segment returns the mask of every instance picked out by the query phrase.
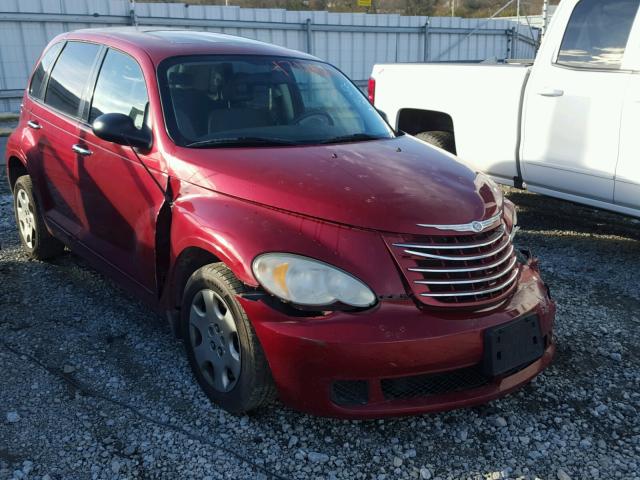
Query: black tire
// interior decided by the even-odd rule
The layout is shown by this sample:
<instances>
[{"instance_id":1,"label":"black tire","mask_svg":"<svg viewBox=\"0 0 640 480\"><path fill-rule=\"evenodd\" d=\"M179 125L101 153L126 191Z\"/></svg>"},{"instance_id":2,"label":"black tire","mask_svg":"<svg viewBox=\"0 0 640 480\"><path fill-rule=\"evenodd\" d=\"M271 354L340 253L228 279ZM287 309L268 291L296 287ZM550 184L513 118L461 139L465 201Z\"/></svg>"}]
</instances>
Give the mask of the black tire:
<instances>
[{"instance_id":1,"label":"black tire","mask_svg":"<svg viewBox=\"0 0 640 480\"><path fill-rule=\"evenodd\" d=\"M443 131L429 131L425 132L421 132L415 135L418 138L426 142L442 149L452 154L456 154L456 151L454 135L452 133Z\"/></svg>"},{"instance_id":2,"label":"black tire","mask_svg":"<svg viewBox=\"0 0 640 480\"><path fill-rule=\"evenodd\" d=\"M242 414L256 409L271 402L278 395L272 378L266 357L250 322L245 312L234 297L246 291L244 286L223 263L216 263L202 267L191 275L185 287L181 311L181 327L186 353L193 373L201 387L212 401L227 411L234 414ZM235 383L229 391L222 392L214 387L214 365L209 361L206 368L198 364L196 351L198 346L202 346L202 342L210 342L212 352L217 352L213 347L218 340L217 335L207 333L206 335L190 320L192 307L197 296L210 289L229 306L228 310L232 315L236 330L235 334L239 345L240 367L240 375L235 379ZM208 331L215 325L207 319ZM200 336L200 344L195 340ZM225 347L222 341L219 346Z\"/></svg>"},{"instance_id":3,"label":"black tire","mask_svg":"<svg viewBox=\"0 0 640 480\"><path fill-rule=\"evenodd\" d=\"M23 247L27 252L29 257L38 260L45 260L61 254L64 250L64 244L50 234L45 225L40 208L33 192L33 187L31 179L29 175L23 175L17 179L13 189L14 199L14 211L20 239ZM24 197L21 195L26 195L28 202L26 208L31 214L30 226L31 234L27 235L21 227L24 223L24 217L20 219L19 204L24 206Z\"/></svg>"}]
</instances>

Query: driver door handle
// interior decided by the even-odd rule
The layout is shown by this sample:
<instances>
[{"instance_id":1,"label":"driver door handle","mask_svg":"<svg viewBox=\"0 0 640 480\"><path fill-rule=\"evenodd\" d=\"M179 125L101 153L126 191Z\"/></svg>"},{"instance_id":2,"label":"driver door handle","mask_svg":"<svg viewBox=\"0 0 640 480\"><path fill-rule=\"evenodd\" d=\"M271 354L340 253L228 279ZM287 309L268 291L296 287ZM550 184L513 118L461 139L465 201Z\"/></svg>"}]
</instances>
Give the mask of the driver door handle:
<instances>
[{"instance_id":1,"label":"driver door handle","mask_svg":"<svg viewBox=\"0 0 640 480\"><path fill-rule=\"evenodd\" d=\"M86 148L85 148L79 144L75 144L72 146L72 150L78 154L82 156L88 156L92 155L92 151Z\"/></svg>"},{"instance_id":2,"label":"driver door handle","mask_svg":"<svg viewBox=\"0 0 640 480\"><path fill-rule=\"evenodd\" d=\"M540 95L546 97L560 97L564 95L564 91L560 89L556 89L548 87L546 87L537 93Z\"/></svg>"},{"instance_id":3,"label":"driver door handle","mask_svg":"<svg viewBox=\"0 0 640 480\"><path fill-rule=\"evenodd\" d=\"M29 120L27 123L28 126L33 129L41 129L42 127L37 121Z\"/></svg>"}]
</instances>

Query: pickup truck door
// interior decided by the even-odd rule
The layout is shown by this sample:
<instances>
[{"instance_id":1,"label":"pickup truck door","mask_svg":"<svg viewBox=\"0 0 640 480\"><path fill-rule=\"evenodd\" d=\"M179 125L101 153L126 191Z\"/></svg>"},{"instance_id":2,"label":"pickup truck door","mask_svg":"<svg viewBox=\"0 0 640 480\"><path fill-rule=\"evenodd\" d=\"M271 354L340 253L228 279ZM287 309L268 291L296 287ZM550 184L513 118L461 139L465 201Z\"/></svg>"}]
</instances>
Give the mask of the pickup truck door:
<instances>
[{"instance_id":1,"label":"pickup truck door","mask_svg":"<svg viewBox=\"0 0 640 480\"><path fill-rule=\"evenodd\" d=\"M614 198L615 203L622 207L640 210L640 136L637 131L640 124L640 15L637 16L630 39L625 60L625 67L633 71L627 91L622 111L619 158L616 172Z\"/></svg>"},{"instance_id":2,"label":"pickup truck door","mask_svg":"<svg viewBox=\"0 0 640 480\"><path fill-rule=\"evenodd\" d=\"M554 18L555 25L565 23L565 31L555 31L546 42L546 49L536 61L526 88L523 116L521 155L524 179L530 186L611 203L614 198L614 180L618 158L622 108L633 73L623 68L624 54L640 0L579 0L571 10L564 9L561 13L565 18Z\"/></svg>"}]
</instances>

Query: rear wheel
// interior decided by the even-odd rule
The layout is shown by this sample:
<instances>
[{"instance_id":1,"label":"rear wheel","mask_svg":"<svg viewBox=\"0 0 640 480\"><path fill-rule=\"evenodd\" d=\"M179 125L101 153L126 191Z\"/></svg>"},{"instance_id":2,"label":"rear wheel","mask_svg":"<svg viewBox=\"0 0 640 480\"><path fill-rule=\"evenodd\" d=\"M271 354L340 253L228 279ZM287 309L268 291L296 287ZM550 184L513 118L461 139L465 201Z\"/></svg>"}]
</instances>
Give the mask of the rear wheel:
<instances>
[{"instance_id":1,"label":"rear wheel","mask_svg":"<svg viewBox=\"0 0 640 480\"><path fill-rule=\"evenodd\" d=\"M14 198L14 207L16 220L22 245L30 257L39 260L44 260L53 257L62 253L64 249L64 244L50 234L46 228L45 224L34 196L32 182L28 174L18 178L13 188Z\"/></svg>"},{"instance_id":2,"label":"rear wheel","mask_svg":"<svg viewBox=\"0 0 640 480\"><path fill-rule=\"evenodd\" d=\"M271 401L277 393L264 353L247 316L235 297L246 290L227 267L220 262L200 268L191 276L185 288L181 312L182 333L189 362L196 379L206 394L212 401L231 413L239 414L253 410Z\"/></svg>"},{"instance_id":3,"label":"rear wheel","mask_svg":"<svg viewBox=\"0 0 640 480\"><path fill-rule=\"evenodd\" d=\"M421 132L415 135L418 138L426 142L442 149L453 154L456 154L455 141L453 134L449 132L443 131L429 131L425 132Z\"/></svg>"}]
</instances>

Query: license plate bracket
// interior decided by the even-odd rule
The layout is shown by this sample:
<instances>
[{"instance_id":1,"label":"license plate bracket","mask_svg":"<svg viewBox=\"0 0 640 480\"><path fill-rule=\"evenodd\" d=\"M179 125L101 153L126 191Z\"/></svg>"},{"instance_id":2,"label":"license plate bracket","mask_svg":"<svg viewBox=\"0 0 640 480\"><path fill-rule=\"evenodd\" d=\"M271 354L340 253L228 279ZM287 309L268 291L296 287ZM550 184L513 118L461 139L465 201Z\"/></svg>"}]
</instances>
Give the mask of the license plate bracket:
<instances>
[{"instance_id":1,"label":"license plate bracket","mask_svg":"<svg viewBox=\"0 0 640 480\"><path fill-rule=\"evenodd\" d=\"M524 367L541 357L544 351L544 340L541 332L539 319L537 315L529 315L512 321L506 324L487 329L484 334L484 347L483 372L492 377L500 376Z\"/></svg>"}]
</instances>

